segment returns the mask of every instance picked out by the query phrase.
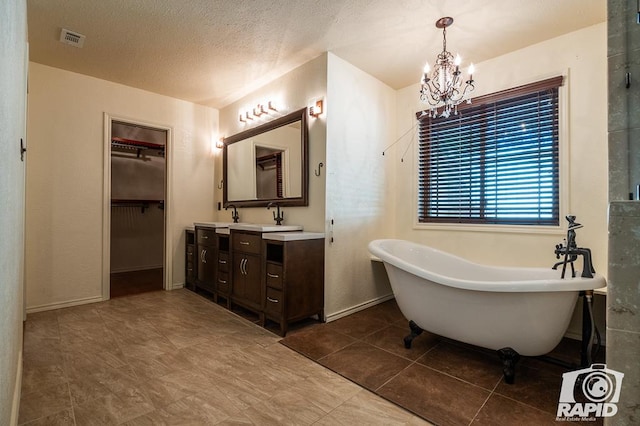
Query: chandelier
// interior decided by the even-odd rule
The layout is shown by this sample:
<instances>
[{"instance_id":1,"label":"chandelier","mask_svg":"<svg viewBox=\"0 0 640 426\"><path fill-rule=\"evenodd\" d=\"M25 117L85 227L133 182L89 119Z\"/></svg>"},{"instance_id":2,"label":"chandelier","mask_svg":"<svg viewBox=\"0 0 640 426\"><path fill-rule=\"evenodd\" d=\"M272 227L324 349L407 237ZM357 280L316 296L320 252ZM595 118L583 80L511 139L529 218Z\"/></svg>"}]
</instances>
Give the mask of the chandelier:
<instances>
[{"instance_id":1,"label":"chandelier","mask_svg":"<svg viewBox=\"0 0 640 426\"><path fill-rule=\"evenodd\" d=\"M443 29L443 50L438 55L433 69L430 74L430 67L428 63L424 67L420 93L420 100L431 107L430 112L432 117L438 116L438 108L442 108L440 115L442 117L447 117L452 113L457 114L457 106L466 99L469 104L471 100L466 98L468 94L474 90L474 82L473 77L474 67L472 63L468 69L469 78L463 83L462 73L459 68L460 67L461 59L459 55L454 56L446 50L446 28L450 26L453 22L453 18L449 17L444 17L435 22L436 27Z\"/></svg>"}]
</instances>

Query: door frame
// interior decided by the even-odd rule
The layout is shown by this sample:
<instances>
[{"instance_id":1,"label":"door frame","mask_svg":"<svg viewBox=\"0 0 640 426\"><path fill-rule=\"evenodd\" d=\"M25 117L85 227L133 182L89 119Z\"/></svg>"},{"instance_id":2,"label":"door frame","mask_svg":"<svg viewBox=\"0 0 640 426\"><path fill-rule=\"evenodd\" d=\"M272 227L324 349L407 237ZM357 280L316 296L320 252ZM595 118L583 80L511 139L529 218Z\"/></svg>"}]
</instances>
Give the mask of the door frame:
<instances>
[{"instance_id":1,"label":"door frame","mask_svg":"<svg viewBox=\"0 0 640 426\"><path fill-rule=\"evenodd\" d=\"M173 290L172 256L173 240L171 232L172 226L172 213L173 208L172 197L173 192L172 183L172 166L173 128L170 126L147 122L143 120L128 118L104 112L104 119L103 194L102 271L102 300L110 300L110 279L111 217L111 130L113 121L148 127L159 130L166 131L165 164L164 250L163 255L163 290Z\"/></svg>"}]
</instances>

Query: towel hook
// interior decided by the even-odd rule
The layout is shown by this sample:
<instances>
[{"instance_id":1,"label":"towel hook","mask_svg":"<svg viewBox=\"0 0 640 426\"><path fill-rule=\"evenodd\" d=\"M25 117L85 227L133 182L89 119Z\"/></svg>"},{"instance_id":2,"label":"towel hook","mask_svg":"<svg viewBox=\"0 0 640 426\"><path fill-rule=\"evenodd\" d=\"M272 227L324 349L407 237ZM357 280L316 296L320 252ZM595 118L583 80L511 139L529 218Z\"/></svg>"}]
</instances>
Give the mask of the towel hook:
<instances>
[{"instance_id":1,"label":"towel hook","mask_svg":"<svg viewBox=\"0 0 640 426\"><path fill-rule=\"evenodd\" d=\"M223 187L223 182L225 181L221 180L219 185L217 185L218 190L219 189L222 189Z\"/></svg>"},{"instance_id":2,"label":"towel hook","mask_svg":"<svg viewBox=\"0 0 640 426\"><path fill-rule=\"evenodd\" d=\"M313 171L316 176L320 176L321 174L321 169L324 165L321 161L318 166L318 169Z\"/></svg>"}]
</instances>

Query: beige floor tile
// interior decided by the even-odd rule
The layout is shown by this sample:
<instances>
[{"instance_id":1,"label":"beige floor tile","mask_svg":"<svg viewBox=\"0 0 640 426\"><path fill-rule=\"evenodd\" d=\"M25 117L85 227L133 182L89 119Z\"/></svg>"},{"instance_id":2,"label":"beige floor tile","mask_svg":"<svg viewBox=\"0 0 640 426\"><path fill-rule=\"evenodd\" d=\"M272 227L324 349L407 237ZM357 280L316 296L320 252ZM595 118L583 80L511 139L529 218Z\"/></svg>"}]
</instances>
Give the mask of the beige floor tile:
<instances>
[{"instance_id":1,"label":"beige floor tile","mask_svg":"<svg viewBox=\"0 0 640 426\"><path fill-rule=\"evenodd\" d=\"M72 426L76 425L72 409L66 409L56 413L22 424L25 426Z\"/></svg>"},{"instance_id":2,"label":"beige floor tile","mask_svg":"<svg viewBox=\"0 0 640 426\"><path fill-rule=\"evenodd\" d=\"M430 423L365 390L360 390L357 394L334 410L327 416L323 417L316 425L329 426L349 426L358 424L367 425L430 425Z\"/></svg>"},{"instance_id":3,"label":"beige floor tile","mask_svg":"<svg viewBox=\"0 0 640 426\"><path fill-rule=\"evenodd\" d=\"M69 396L69 389L68 384L65 383L48 387L37 388L35 391L21 395L21 400L19 414L19 424L25 423L66 410L71 408L71 402Z\"/></svg>"}]
</instances>

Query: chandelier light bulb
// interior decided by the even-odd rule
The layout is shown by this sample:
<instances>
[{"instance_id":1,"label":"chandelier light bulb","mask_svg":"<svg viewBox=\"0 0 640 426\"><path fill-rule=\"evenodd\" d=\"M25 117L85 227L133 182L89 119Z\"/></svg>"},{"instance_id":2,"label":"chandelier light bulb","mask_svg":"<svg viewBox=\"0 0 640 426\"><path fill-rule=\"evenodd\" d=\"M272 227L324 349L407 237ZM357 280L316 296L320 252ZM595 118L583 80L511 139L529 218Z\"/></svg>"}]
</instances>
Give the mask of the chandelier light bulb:
<instances>
[{"instance_id":1,"label":"chandelier light bulb","mask_svg":"<svg viewBox=\"0 0 640 426\"><path fill-rule=\"evenodd\" d=\"M472 63L471 63L468 68L468 72L470 76L472 76L475 70L474 64Z\"/></svg>"},{"instance_id":2,"label":"chandelier light bulb","mask_svg":"<svg viewBox=\"0 0 640 426\"><path fill-rule=\"evenodd\" d=\"M455 61L454 59L454 64L456 67L460 65L461 63L461 58L459 54L456 54Z\"/></svg>"},{"instance_id":3,"label":"chandelier light bulb","mask_svg":"<svg viewBox=\"0 0 640 426\"><path fill-rule=\"evenodd\" d=\"M423 68L423 73L426 74L430 71L430 67L428 62L426 62Z\"/></svg>"}]
</instances>

